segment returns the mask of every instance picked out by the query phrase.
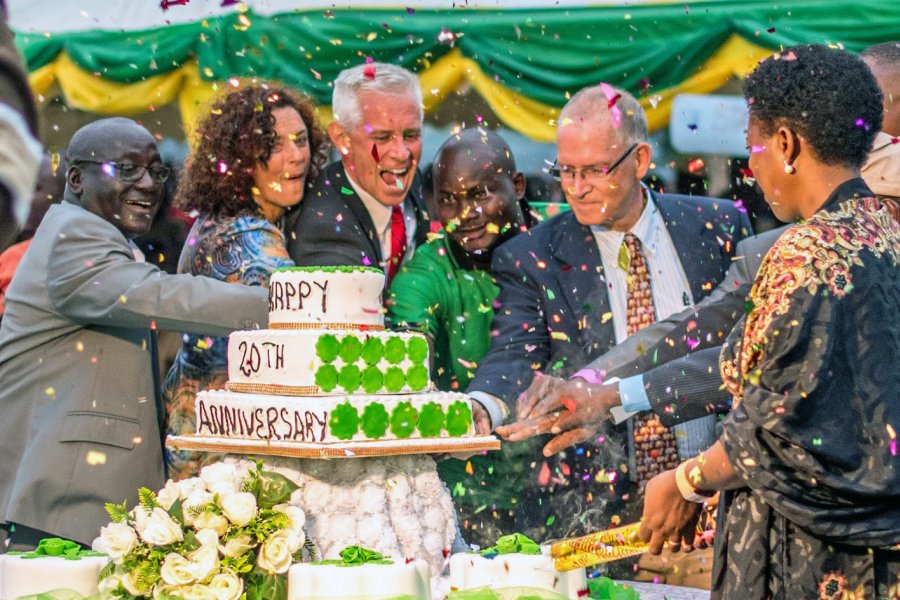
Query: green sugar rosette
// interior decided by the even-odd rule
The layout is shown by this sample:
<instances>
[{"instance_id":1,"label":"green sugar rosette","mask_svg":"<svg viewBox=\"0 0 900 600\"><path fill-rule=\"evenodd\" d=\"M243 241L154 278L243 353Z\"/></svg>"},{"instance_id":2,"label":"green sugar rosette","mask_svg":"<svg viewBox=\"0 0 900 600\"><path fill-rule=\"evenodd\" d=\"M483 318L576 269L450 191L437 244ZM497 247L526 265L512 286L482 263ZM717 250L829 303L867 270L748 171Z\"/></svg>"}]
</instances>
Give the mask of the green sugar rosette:
<instances>
[{"instance_id":1,"label":"green sugar rosette","mask_svg":"<svg viewBox=\"0 0 900 600\"><path fill-rule=\"evenodd\" d=\"M348 364L342 367L338 375L338 383L346 392L351 393L355 392L360 387L361 379L361 374L359 369L356 365Z\"/></svg>"},{"instance_id":2,"label":"green sugar rosette","mask_svg":"<svg viewBox=\"0 0 900 600\"><path fill-rule=\"evenodd\" d=\"M361 383L363 390L370 394L374 394L383 387L384 377L380 369L371 365L362 372Z\"/></svg>"},{"instance_id":3,"label":"green sugar rosette","mask_svg":"<svg viewBox=\"0 0 900 600\"><path fill-rule=\"evenodd\" d=\"M392 412L390 426L391 432L399 438L404 439L409 437L415 429L418 419L418 413L409 401L399 402Z\"/></svg>"},{"instance_id":4,"label":"green sugar rosette","mask_svg":"<svg viewBox=\"0 0 900 600\"><path fill-rule=\"evenodd\" d=\"M445 419L445 414L441 406L434 402L428 402L423 406L419 415L418 424L419 433L424 437L438 437L444 427Z\"/></svg>"},{"instance_id":5,"label":"green sugar rosette","mask_svg":"<svg viewBox=\"0 0 900 600\"><path fill-rule=\"evenodd\" d=\"M360 420L357 409L348 402L344 402L335 407L330 416L328 424L332 435L342 440L349 440L358 432Z\"/></svg>"},{"instance_id":6,"label":"green sugar rosette","mask_svg":"<svg viewBox=\"0 0 900 600\"><path fill-rule=\"evenodd\" d=\"M420 336L412 336L409 340L407 346L407 350L410 361L414 363L422 363L427 360L429 353L428 341Z\"/></svg>"},{"instance_id":7,"label":"green sugar rosette","mask_svg":"<svg viewBox=\"0 0 900 600\"><path fill-rule=\"evenodd\" d=\"M323 392L329 392L335 389L338 383L338 373L337 368L330 364L326 364L318 368L315 374L315 383Z\"/></svg>"},{"instance_id":8,"label":"green sugar rosette","mask_svg":"<svg viewBox=\"0 0 900 600\"><path fill-rule=\"evenodd\" d=\"M339 354L341 345L337 338L332 334L325 334L320 336L316 343L316 355L325 363L332 363Z\"/></svg>"},{"instance_id":9,"label":"green sugar rosette","mask_svg":"<svg viewBox=\"0 0 900 600\"><path fill-rule=\"evenodd\" d=\"M360 421L360 426L364 434L369 438L374 439L378 439L384 436L388 427L389 416L387 411L381 403L371 403L364 408Z\"/></svg>"},{"instance_id":10,"label":"green sugar rosette","mask_svg":"<svg viewBox=\"0 0 900 600\"><path fill-rule=\"evenodd\" d=\"M472 423L472 413L470 405L464 401L456 401L449 406L446 418L446 429L449 435L453 437L459 437L465 434Z\"/></svg>"},{"instance_id":11,"label":"green sugar rosette","mask_svg":"<svg viewBox=\"0 0 900 600\"><path fill-rule=\"evenodd\" d=\"M385 371L384 380L384 388L390 393L396 393L400 392L406 383L406 376L400 368L395 366L391 366Z\"/></svg>"},{"instance_id":12,"label":"green sugar rosette","mask_svg":"<svg viewBox=\"0 0 900 600\"><path fill-rule=\"evenodd\" d=\"M407 350L406 345L401 337L391 337L385 342L384 349L385 359L391 364L396 365L403 361L406 356Z\"/></svg>"},{"instance_id":13,"label":"green sugar rosette","mask_svg":"<svg viewBox=\"0 0 900 600\"><path fill-rule=\"evenodd\" d=\"M359 359L363 348L363 343L355 336L349 335L344 337L343 337L340 343L340 348L339 357L347 364L353 363Z\"/></svg>"},{"instance_id":14,"label":"green sugar rosette","mask_svg":"<svg viewBox=\"0 0 900 600\"><path fill-rule=\"evenodd\" d=\"M422 365L417 365L412 367L407 371L406 378L408 384L411 390L418 391L426 389L429 381L428 376L428 371L426 367Z\"/></svg>"},{"instance_id":15,"label":"green sugar rosette","mask_svg":"<svg viewBox=\"0 0 900 600\"><path fill-rule=\"evenodd\" d=\"M369 365L376 365L381 361L384 356L384 345L380 338L374 337L369 337L363 344L361 355L365 363Z\"/></svg>"}]
</instances>

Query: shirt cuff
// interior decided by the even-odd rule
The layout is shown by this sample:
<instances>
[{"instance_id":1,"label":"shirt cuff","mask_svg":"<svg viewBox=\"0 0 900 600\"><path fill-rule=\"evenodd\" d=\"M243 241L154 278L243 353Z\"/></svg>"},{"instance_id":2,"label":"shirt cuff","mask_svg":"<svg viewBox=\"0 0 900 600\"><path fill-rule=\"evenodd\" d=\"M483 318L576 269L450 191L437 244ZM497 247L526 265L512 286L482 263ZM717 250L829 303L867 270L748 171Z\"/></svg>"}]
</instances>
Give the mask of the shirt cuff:
<instances>
[{"instance_id":1,"label":"shirt cuff","mask_svg":"<svg viewBox=\"0 0 900 600\"><path fill-rule=\"evenodd\" d=\"M644 387L643 375L638 375L625 378L619 381L618 386L622 406L625 411L632 412L637 412L650 410L651 406L649 398Z\"/></svg>"},{"instance_id":2,"label":"shirt cuff","mask_svg":"<svg viewBox=\"0 0 900 600\"><path fill-rule=\"evenodd\" d=\"M601 373L597 370L588 367L580 370L575 373L572 378L578 377L585 380L587 383L594 384L603 384L604 382Z\"/></svg>"},{"instance_id":3,"label":"shirt cuff","mask_svg":"<svg viewBox=\"0 0 900 600\"><path fill-rule=\"evenodd\" d=\"M471 391L466 394L472 399L478 403L485 409L489 416L491 423L491 430L493 431L495 427L502 425L508 416L509 410L505 403L497 397L482 391Z\"/></svg>"}]
</instances>

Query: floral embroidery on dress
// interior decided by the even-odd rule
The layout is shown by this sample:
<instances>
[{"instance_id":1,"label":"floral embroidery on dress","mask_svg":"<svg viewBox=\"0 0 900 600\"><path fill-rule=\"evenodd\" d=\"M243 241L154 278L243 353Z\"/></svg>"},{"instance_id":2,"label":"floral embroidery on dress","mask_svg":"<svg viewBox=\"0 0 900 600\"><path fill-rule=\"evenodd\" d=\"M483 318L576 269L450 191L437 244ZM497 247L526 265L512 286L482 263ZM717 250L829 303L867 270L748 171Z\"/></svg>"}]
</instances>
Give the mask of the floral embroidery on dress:
<instances>
[{"instance_id":1,"label":"floral embroidery on dress","mask_svg":"<svg viewBox=\"0 0 900 600\"><path fill-rule=\"evenodd\" d=\"M839 203L834 210L820 211L807 221L790 229L778 240L765 257L750 293L752 308L746 318L742 335L736 346L735 360L722 360L721 373L727 389L734 395L737 403L743 394L744 383L754 375L756 365L760 364L771 335L780 334L769 330L772 319L788 313L794 292L804 288L812 295L827 293L839 299L853 291L852 268L864 266L859 253L867 251L879 257L887 251L894 266L900 265L900 257L884 233L898 227L882 204L873 197L851 199Z\"/></svg>"},{"instance_id":2,"label":"floral embroidery on dress","mask_svg":"<svg viewBox=\"0 0 900 600\"><path fill-rule=\"evenodd\" d=\"M828 572L819 584L819 600L842 600L845 589L846 580L842 574L838 572Z\"/></svg>"}]
</instances>

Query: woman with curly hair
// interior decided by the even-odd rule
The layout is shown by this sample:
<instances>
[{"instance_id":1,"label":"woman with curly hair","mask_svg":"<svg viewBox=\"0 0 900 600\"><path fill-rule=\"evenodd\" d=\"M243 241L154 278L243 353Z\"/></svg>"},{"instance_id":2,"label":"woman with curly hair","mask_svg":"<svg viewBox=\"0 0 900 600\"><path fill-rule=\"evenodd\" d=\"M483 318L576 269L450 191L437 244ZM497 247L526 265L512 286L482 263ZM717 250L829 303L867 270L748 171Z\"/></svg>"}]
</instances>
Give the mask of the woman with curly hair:
<instances>
[{"instance_id":1,"label":"woman with curly hair","mask_svg":"<svg viewBox=\"0 0 900 600\"><path fill-rule=\"evenodd\" d=\"M749 110L747 141L753 174L779 220L800 222L785 232L766 255L752 288L748 313L730 334L720 362L723 381L733 396L733 409L724 422L719 440L705 453L653 478L647 485L641 536L657 554L665 542L691 545L701 503L722 490L713 573L714 598L900 598L900 491L896 431L900 424L900 321L900 226L859 175L882 124L882 95L871 72L860 59L841 49L807 45L791 47L760 63L743 84Z\"/></svg>"},{"instance_id":2,"label":"woman with curly hair","mask_svg":"<svg viewBox=\"0 0 900 600\"><path fill-rule=\"evenodd\" d=\"M266 286L273 269L294 266L288 254L282 224L285 213L300 202L325 161L326 136L316 121L312 104L295 92L268 84L251 84L216 101L198 128L198 140L178 186L175 203L185 211L197 211L199 215L189 234L179 262L179 272L216 278L227 282ZM208 338L186 335L166 381L165 396L168 434L179 435L194 432L194 396L203 389L223 387L227 377L227 338ZM218 460L214 455L168 450L169 474L176 479L195 475L203 465Z\"/></svg>"}]
</instances>

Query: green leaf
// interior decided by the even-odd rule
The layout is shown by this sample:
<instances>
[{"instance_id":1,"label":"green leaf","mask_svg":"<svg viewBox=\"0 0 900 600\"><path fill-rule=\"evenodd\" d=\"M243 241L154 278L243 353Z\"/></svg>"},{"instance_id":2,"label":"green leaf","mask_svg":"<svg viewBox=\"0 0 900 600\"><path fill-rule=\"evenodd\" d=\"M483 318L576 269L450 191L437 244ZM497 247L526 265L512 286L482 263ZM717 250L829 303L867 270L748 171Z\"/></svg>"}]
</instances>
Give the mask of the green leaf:
<instances>
[{"instance_id":1,"label":"green leaf","mask_svg":"<svg viewBox=\"0 0 900 600\"><path fill-rule=\"evenodd\" d=\"M171 506L168 511L169 516L177 522L182 525L184 524L183 506L183 502L179 497Z\"/></svg>"},{"instance_id":2,"label":"green leaf","mask_svg":"<svg viewBox=\"0 0 900 600\"><path fill-rule=\"evenodd\" d=\"M109 562L102 568L99 574L98 581L101 581L113 575L115 571L116 567L115 563Z\"/></svg>"},{"instance_id":3,"label":"green leaf","mask_svg":"<svg viewBox=\"0 0 900 600\"><path fill-rule=\"evenodd\" d=\"M105 510L110 516L112 521L118 523L123 523L128 522L129 516L125 501L121 505L112 503L105 503Z\"/></svg>"},{"instance_id":4,"label":"green leaf","mask_svg":"<svg viewBox=\"0 0 900 600\"><path fill-rule=\"evenodd\" d=\"M140 505L148 511L152 511L155 507L161 507L156 496L155 492L145 487L141 487L138 492Z\"/></svg>"},{"instance_id":5,"label":"green leaf","mask_svg":"<svg viewBox=\"0 0 900 600\"><path fill-rule=\"evenodd\" d=\"M247 583L245 587L245 591L247 600L286 600L287 596L287 580L285 576L272 574L256 570L247 577Z\"/></svg>"},{"instance_id":6,"label":"green leaf","mask_svg":"<svg viewBox=\"0 0 900 600\"><path fill-rule=\"evenodd\" d=\"M192 551L197 549L201 547L201 544L197 538L193 529L192 528L185 531L182 544L183 548L187 551Z\"/></svg>"},{"instance_id":7,"label":"green leaf","mask_svg":"<svg viewBox=\"0 0 900 600\"><path fill-rule=\"evenodd\" d=\"M264 471L260 473L260 487L257 500L258 506L262 509L269 509L278 504L288 502L292 493L299 488L296 484L281 474L269 471Z\"/></svg>"}]
</instances>

